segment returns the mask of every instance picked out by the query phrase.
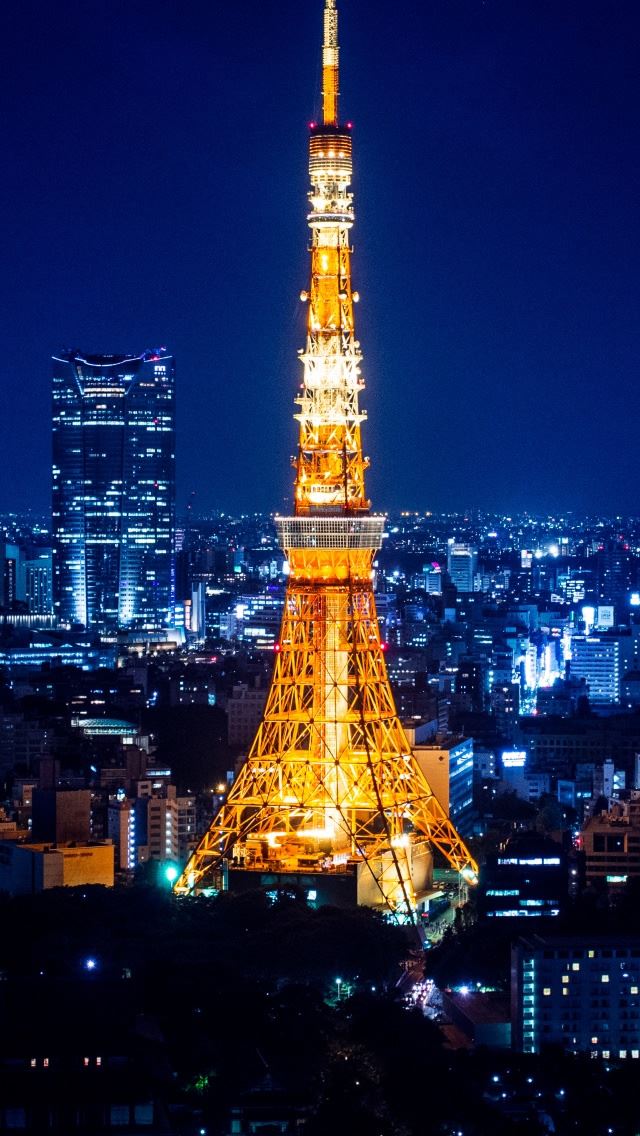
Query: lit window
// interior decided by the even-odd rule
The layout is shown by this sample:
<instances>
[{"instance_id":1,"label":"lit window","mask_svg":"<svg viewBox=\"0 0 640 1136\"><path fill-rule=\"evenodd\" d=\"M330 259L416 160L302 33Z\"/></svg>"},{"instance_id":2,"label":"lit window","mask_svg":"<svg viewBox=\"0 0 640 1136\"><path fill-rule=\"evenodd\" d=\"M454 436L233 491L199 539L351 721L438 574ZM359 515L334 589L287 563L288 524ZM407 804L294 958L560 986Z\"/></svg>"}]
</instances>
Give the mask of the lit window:
<instances>
[{"instance_id":1,"label":"lit window","mask_svg":"<svg viewBox=\"0 0 640 1136\"><path fill-rule=\"evenodd\" d=\"M575 972L580 970L580 963L578 962L573 962L572 964L572 968Z\"/></svg>"},{"instance_id":2,"label":"lit window","mask_svg":"<svg viewBox=\"0 0 640 1136\"><path fill-rule=\"evenodd\" d=\"M619 1052L619 1057L623 1059L627 1059L627 1050L622 1048Z\"/></svg>"},{"instance_id":3,"label":"lit window","mask_svg":"<svg viewBox=\"0 0 640 1136\"><path fill-rule=\"evenodd\" d=\"M593 1036L591 1039L591 1043L593 1044L597 1044L598 1042L598 1038L597 1036Z\"/></svg>"},{"instance_id":4,"label":"lit window","mask_svg":"<svg viewBox=\"0 0 640 1136\"><path fill-rule=\"evenodd\" d=\"M44 1068L48 1068L49 1066L49 1058L47 1057L46 1056L43 1060L43 1066Z\"/></svg>"},{"instance_id":5,"label":"lit window","mask_svg":"<svg viewBox=\"0 0 640 1136\"><path fill-rule=\"evenodd\" d=\"M630 989L630 993L633 994L638 994L638 990L639 990L638 986L632 986Z\"/></svg>"},{"instance_id":6,"label":"lit window","mask_svg":"<svg viewBox=\"0 0 640 1136\"><path fill-rule=\"evenodd\" d=\"M564 984L568 984L569 982L569 976L565 975L563 975L562 978L562 983Z\"/></svg>"},{"instance_id":7,"label":"lit window","mask_svg":"<svg viewBox=\"0 0 640 1136\"><path fill-rule=\"evenodd\" d=\"M594 958L595 956L595 951L593 950L589 950L588 953L588 957L590 958Z\"/></svg>"},{"instance_id":8,"label":"lit window","mask_svg":"<svg viewBox=\"0 0 640 1136\"><path fill-rule=\"evenodd\" d=\"M563 996L568 996L569 994L569 990L566 988L565 987L562 991Z\"/></svg>"},{"instance_id":9,"label":"lit window","mask_svg":"<svg viewBox=\"0 0 640 1136\"><path fill-rule=\"evenodd\" d=\"M602 1057L606 1059L610 1059L610 1050L607 1049L602 1051Z\"/></svg>"},{"instance_id":10,"label":"lit window","mask_svg":"<svg viewBox=\"0 0 640 1136\"><path fill-rule=\"evenodd\" d=\"M607 983L611 980L608 974L605 974L601 975L601 982L603 983Z\"/></svg>"},{"instance_id":11,"label":"lit window","mask_svg":"<svg viewBox=\"0 0 640 1136\"><path fill-rule=\"evenodd\" d=\"M546 996L550 996L551 994L551 988L547 987L543 988L543 995Z\"/></svg>"},{"instance_id":12,"label":"lit window","mask_svg":"<svg viewBox=\"0 0 640 1136\"><path fill-rule=\"evenodd\" d=\"M632 1059L638 1059L640 1056L640 1050L636 1049L632 1049L631 1051L631 1055Z\"/></svg>"}]
</instances>

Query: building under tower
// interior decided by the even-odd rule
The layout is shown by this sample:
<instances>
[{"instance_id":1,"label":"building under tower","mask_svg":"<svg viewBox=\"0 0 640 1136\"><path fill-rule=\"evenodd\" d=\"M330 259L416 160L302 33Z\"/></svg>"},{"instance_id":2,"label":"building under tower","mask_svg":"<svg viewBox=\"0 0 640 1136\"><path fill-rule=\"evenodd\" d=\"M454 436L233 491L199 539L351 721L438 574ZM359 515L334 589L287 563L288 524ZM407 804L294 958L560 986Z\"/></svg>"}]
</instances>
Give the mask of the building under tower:
<instances>
[{"instance_id":1,"label":"building under tower","mask_svg":"<svg viewBox=\"0 0 640 1136\"><path fill-rule=\"evenodd\" d=\"M161 632L172 624L174 603L175 454L174 359L162 349L136 356L65 353L53 358L53 592L55 613L64 624L81 624L106 636L122 628L145 632Z\"/></svg>"},{"instance_id":2,"label":"building under tower","mask_svg":"<svg viewBox=\"0 0 640 1136\"><path fill-rule=\"evenodd\" d=\"M276 518L279 537L288 559L289 578L272 682L254 742L226 800L176 884L178 894L215 888L302 887L318 902L357 902L389 909L401 918L413 918L430 886L433 849L437 849L468 878L475 878L475 863L418 764L397 714L387 674L373 591L373 560L382 543L385 517L372 512L364 484L368 460L362 455L362 356L356 334L351 268L353 213L351 124L341 124L338 113L339 71L337 0L324 0L322 123L311 123L309 145L310 283L300 297L308 306L306 345L299 355L304 373L295 416L298 426L293 515Z\"/></svg>"}]
</instances>

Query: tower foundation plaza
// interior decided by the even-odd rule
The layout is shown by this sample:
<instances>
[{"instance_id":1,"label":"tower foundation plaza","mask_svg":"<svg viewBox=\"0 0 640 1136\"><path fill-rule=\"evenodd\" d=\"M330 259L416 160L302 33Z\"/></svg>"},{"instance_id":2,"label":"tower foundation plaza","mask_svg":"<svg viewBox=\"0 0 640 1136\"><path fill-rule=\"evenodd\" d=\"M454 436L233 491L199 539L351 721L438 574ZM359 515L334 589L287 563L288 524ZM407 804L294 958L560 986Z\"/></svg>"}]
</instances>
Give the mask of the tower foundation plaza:
<instances>
[{"instance_id":1,"label":"tower foundation plaza","mask_svg":"<svg viewBox=\"0 0 640 1136\"><path fill-rule=\"evenodd\" d=\"M353 224L351 124L340 125L338 114L339 67L337 0L324 0L322 124L311 123L309 149L310 288L300 296L308 306L306 346L299 354L304 373L295 414L299 427L293 515L275 518L281 545L287 553L290 573L273 677L262 720L248 756L225 801L176 884L179 895L209 889L304 888L311 900L341 904L359 903L391 911L400 919L414 919L431 884L434 849L471 882L478 868L417 764L396 712L379 631L373 588L373 562L382 542L385 517L372 513L364 486L368 460L363 456L360 427L366 416L360 407L362 354L355 334L350 235Z\"/></svg>"}]
</instances>

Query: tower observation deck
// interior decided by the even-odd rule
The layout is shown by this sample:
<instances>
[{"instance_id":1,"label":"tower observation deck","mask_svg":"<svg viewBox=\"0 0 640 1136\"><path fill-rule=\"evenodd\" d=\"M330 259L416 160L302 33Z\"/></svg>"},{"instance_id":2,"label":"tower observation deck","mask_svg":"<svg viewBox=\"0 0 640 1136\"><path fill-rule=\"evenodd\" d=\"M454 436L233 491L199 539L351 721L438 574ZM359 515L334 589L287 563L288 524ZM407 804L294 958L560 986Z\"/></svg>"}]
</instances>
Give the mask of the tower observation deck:
<instances>
[{"instance_id":1,"label":"tower observation deck","mask_svg":"<svg viewBox=\"0 0 640 1136\"><path fill-rule=\"evenodd\" d=\"M351 126L339 124L339 57L337 0L325 0L322 58L322 123L311 124L309 143L310 284L300 297L308 305L306 345L299 355L304 373L294 415L298 423L293 515L276 517L277 532L288 557L290 573L274 672L262 721L249 753L226 799L174 887L179 895L214 888L301 885L334 902L342 897L389 909L401 919L413 918L422 892L429 886L434 848L471 882L478 867L421 773L397 714L387 674L373 591L373 559L382 542L385 517L371 512L364 483L368 461L362 452L362 357L355 331L351 264L353 213Z\"/></svg>"}]
</instances>

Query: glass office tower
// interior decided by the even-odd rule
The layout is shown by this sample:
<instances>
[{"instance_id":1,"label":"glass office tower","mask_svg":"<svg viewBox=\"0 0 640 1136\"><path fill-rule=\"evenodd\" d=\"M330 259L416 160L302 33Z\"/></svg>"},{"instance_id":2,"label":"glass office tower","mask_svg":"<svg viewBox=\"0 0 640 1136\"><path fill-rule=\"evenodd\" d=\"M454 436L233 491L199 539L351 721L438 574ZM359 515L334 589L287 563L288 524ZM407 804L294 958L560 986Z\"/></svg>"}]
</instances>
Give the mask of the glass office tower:
<instances>
[{"instance_id":1,"label":"glass office tower","mask_svg":"<svg viewBox=\"0 0 640 1136\"><path fill-rule=\"evenodd\" d=\"M175 578L174 547L175 506L175 368L173 358L162 349L137 356L66 353L53 358L53 574L54 610L63 623L78 624L107 635L120 628L154 633L173 625Z\"/></svg>"}]
</instances>

